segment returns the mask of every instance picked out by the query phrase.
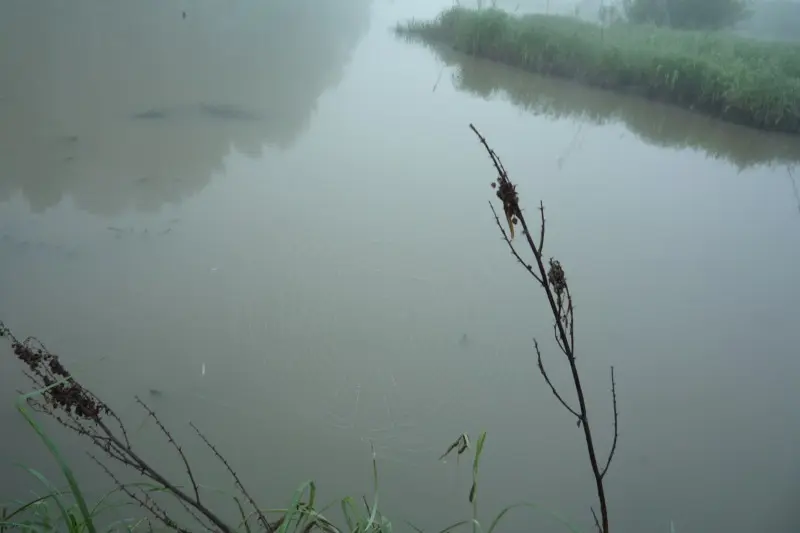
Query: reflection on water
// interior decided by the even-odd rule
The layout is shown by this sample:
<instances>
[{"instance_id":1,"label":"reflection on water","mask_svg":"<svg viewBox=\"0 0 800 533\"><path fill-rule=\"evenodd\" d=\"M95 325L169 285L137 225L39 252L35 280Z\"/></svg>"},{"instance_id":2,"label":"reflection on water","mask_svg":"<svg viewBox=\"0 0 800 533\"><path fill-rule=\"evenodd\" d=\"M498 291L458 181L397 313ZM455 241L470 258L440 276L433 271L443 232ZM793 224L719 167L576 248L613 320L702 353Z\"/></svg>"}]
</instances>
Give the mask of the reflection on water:
<instances>
[{"instance_id":1,"label":"reflection on water","mask_svg":"<svg viewBox=\"0 0 800 533\"><path fill-rule=\"evenodd\" d=\"M239 2L236 7L208 0L196 1L187 6L153 0L138 2L112 1L99 6L93 1L37 2L10 0L3 3L0 21L0 152L0 201L20 190L37 213L56 204L66 195L72 196L79 207L93 213L114 214L127 207L152 212L167 202L177 202L204 187L232 149L253 156L260 154L265 144L280 148L289 147L307 127L320 94L338 82L352 50L367 26L369 0L321 3L305 0Z\"/></svg>"},{"instance_id":2,"label":"reflection on water","mask_svg":"<svg viewBox=\"0 0 800 533\"><path fill-rule=\"evenodd\" d=\"M800 190L798 187L797 180L794 173L794 166L790 166L792 167L787 168L787 175L790 181L791 186L793 195L796 202L797 206L798 213L800 213Z\"/></svg>"},{"instance_id":3,"label":"reflection on water","mask_svg":"<svg viewBox=\"0 0 800 533\"><path fill-rule=\"evenodd\" d=\"M370 493L370 440L377 451L385 510L402 532L404 518L436 531L469 514L470 465L436 460L460 432L489 431L481 477L481 511L486 519L517 499L530 499L575 520L580 531L591 531L591 482L579 430L568 420L537 373L530 337L540 337L557 383L570 379L552 343L549 314L502 243L488 209L492 166L466 125L475 121L501 155L529 209L541 198L548 209L548 251L564 262L579 301L581 365L602 450L611 442L607 365L617 366L622 438L608 481L616 532L668 531L671 518L679 531L795 532L794 496L800 474L797 402L800 227L791 173L765 164L796 160L782 140L711 123L675 110L542 79L486 63L443 56L464 73L457 77L426 49L399 41L387 28L409 16L432 16L450 0L399 0L360 5L342 1L338 15L310 2L255 2L275 18L246 3L107 3L78 17L51 3L59 20L47 22L39 4L16 2L15 27L0 16L2 48L2 112L3 162L0 201L0 316L22 335L37 334L124 417L168 468L181 466L130 398L144 394L204 472L197 474L211 486L230 487L185 423L195 421L240 471L244 484L267 505L284 505L302 479L319 481L321 501ZM0 499L20 497L19 486L31 480L9 465L15 461L45 468L52 463L13 410L14 388L24 387L17 362L0 352L0 421L11 436L0 441ZM519 511L503 523L503 531L561 531L535 512ZM108 487L108 480L85 462L82 447L68 448L83 481ZM97 22L113 23L112 12L132 17L107 32ZM650 133L651 139L627 133L624 124ZM5 104L10 99L29 103L18 110Z\"/></svg>"},{"instance_id":4,"label":"reflection on water","mask_svg":"<svg viewBox=\"0 0 800 533\"><path fill-rule=\"evenodd\" d=\"M650 145L674 149L694 149L702 151L712 158L721 159L734 165L740 170L756 165L784 165L800 163L800 137L763 132L726 123L668 105L656 103L643 99L585 87L579 84L552 78L536 76L513 68L464 55L442 46L430 46L444 64L455 69L452 74L455 86L461 90L486 98L500 93L516 106L529 112L559 119L575 119L598 124L621 122L635 135Z\"/></svg>"}]
</instances>

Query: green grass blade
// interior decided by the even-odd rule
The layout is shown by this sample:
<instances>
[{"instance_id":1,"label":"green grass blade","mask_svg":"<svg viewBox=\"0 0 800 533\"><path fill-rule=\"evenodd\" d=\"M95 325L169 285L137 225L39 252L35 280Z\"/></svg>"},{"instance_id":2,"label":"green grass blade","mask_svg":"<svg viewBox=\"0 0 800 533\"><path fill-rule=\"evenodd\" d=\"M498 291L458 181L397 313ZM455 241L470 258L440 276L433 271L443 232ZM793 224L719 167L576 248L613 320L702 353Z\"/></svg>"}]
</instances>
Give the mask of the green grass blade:
<instances>
[{"instance_id":1,"label":"green grass blade","mask_svg":"<svg viewBox=\"0 0 800 533\"><path fill-rule=\"evenodd\" d=\"M296 520L295 530L299 527L302 520L306 513L306 511L300 509L302 496L306 491L307 488L312 497L315 493L315 485L313 481L307 481L302 484L295 492L291 503L288 509L284 519L277 533L286 533L290 525Z\"/></svg>"},{"instance_id":2,"label":"green grass blade","mask_svg":"<svg viewBox=\"0 0 800 533\"><path fill-rule=\"evenodd\" d=\"M125 531L132 532L148 519L144 518L141 518L135 521L133 525L126 525L127 522L133 521L133 519L128 518L124 519L116 520L110 523L106 527L106 532L109 533L117 531L117 526L124 525Z\"/></svg>"},{"instance_id":3,"label":"green grass blade","mask_svg":"<svg viewBox=\"0 0 800 533\"><path fill-rule=\"evenodd\" d=\"M409 521L407 520L403 520L404 524L405 523L415 531L418 533L424 533L424 531L420 528L415 525Z\"/></svg>"},{"instance_id":4,"label":"green grass blade","mask_svg":"<svg viewBox=\"0 0 800 533\"><path fill-rule=\"evenodd\" d=\"M44 530L40 524L33 524L14 522L4 522L0 524L3 528L14 528L15 530L32 531L36 532Z\"/></svg>"},{"instance_id":5,"label":"green grass blade","mask_svg":"<svg viewBox=\"0 0 800 533\"><path fill-rule=\"evenodd\" d=\"M247 514L246 514L242 505L238 497L234 496L233 498L238 508L242 518L242 521L239 527L244 526L246 533L251 533L251 529L249 525L248 518Z\"/></svg>"},{"instance_id":6,"label":"green grass blade","mask_svg":"<svg viewBox=\"0 0 800 533\"><path fill-rule=\"evenodd\" d=\"M353 532L357 531L356 524L360 523L359 514L351 498L350 497L346 497L341 500L341 506L344 517L350 532Z\"/></svg>"},{"instance_id":7,"label":"green grass blade","mask_svg":"<svg viewBox=\"0 0 800 533\"><path fill-rule=\"evenodd\" d=\"M115 509L126 506L139 505L129 502L124 502L104 504L109 497L114 494L122 491L122 487L118 487L107 492L94 504L90 512L90 516L95 517L108 510ZM153 487L155 484L144 482L135 483L125 484L124 487L138 487L142 486L147 487Z\"/></svg>"},{"instance_id":8,"label":"green grass blade","mask_svg":"<svg viewBox=\"0 0 800 533\"><path fill-rule=\"evenodd\" d=\"M32 468L26 467L22 467L29 473L38 480L50 491L50 495L56 504L63 520L71 532L77 531L72 525L69 513L60 498L61 493L43 474Z\"/></svg>"},{"instance_id":9,"label":"green grass blade","mask_svg":"<svg viewBox=\"0 0 800 533\"><path fill-rule=\"evenodd\" d=\"M375 522L378 508L379 494L379 489L378 474L376 454L373 443L371 441L370 443L372 454L372 461L373 483L374 496L373 503L369 517L363 530L367 531L372 527Z\"/></svg>"},{"instance_id":10,"label":"green grass blade","mask_svg":"<svg viewBox=\"0 0 800 533\"><path fill-rule=\"evenodd\" d=\"M474 521L470 520L464 520L457 522L441 530L439 533L448 533L462 526L468 525L472 523Z\"/></svg>"},{"instance_id":11,"label":"green grass blade","mask_svg":"<svg viewBox=\"0 0 800 533\"><path fill-rule=\"evenodd\" d=\"M68 483L81 513L84 525L89 533L97 533L93 520L81 491L78 483L71 469L61 455L56 445L44 431L42 427L34 420L26 410L24 406L28 399L41 394L51 388L63 383L68 380L62 380L40 391L35 391L19 397L16 402L17 409L40 438L58 464Z\"/></svg>"},{"instance_id":12,"label":"green grass blade","mask_svg":"<svg viewBox=\"0 0 800 533\"><path fill-rule=\"evenodd\" d=\"M42 496L35 499L22 505L9 514L6 514L7 511L4 507L2 517L0 520L0 533L4 532L3 531L2 527L4 527L2 524L17 515L24 512L31 507L41 503L53 497L50 493L49 495Z\"/></svg>"},{"instance_id":13,"label":"green grass blade","mask_svg":"<svg viewBox=\"0 0 800 533\"><path fill-rule=\"evenodd\" d=\"M487 435L485 431L480 434L476 447L475 456L473 462L473 474L474 478L477 478L479 467L480 458L482 454L485 440Z\"/></svg>"},{"instance_id":14,"label":"green grass blade","mask_svg":"<svg viewBox=\"0 0 800 533\"><path fill-rule=\"evenodd\" d=\"M537 510L543 511L567 529L572 533L581 533L560 516L554 512L543 508L535 504L524 502L508 506L501 510L492 522L486 533L492 533L503 517L510 511L518 508L525 507Z\"/></svg>"},{"instance_id":15,"label":"green grass blade","mask_svg":"<svg viewBox=\"0 0 800 533\"><path fill-rule=\"evenodd\" d=\"M480 460L483 450L486 437L486 433L485 431L480 434L476 447L473 462L473 481L469 496L469 500L472 505L473 509L472 524L473 522L473 533L477 533L480 528L480 524L478 520L478 502L477 498L478 482L479 466Z\"/></svg>"}]
</instances>

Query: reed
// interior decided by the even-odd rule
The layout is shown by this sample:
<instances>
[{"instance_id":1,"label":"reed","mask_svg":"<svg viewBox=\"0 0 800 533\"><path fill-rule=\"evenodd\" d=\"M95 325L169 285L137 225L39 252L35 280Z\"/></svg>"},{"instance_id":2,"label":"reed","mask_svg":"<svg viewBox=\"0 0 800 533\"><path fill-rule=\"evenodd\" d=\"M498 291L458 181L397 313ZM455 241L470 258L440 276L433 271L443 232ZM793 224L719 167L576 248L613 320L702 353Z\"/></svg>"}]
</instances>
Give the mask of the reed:
<instances>
[{"instance_id":1,"label":"reed","mask_svg":"<svg viewBox=\"0 0 800 533\"><path fill-rule=\"evenodd\" d=\"M720 32L679 30L618 22L607 26L601 26L569 17L545 15L513 15L497 9L468 9L456 6L443 12L433 21L406 21L395 28L398 33L432 42L443 43L461 52L499 62L533 72L576 80L587 85L638 95L673 104L727 121L759 129L796 133L800 132L800 46L788 43L770 43L747 39Z\"/></svg>"}]
</instances>

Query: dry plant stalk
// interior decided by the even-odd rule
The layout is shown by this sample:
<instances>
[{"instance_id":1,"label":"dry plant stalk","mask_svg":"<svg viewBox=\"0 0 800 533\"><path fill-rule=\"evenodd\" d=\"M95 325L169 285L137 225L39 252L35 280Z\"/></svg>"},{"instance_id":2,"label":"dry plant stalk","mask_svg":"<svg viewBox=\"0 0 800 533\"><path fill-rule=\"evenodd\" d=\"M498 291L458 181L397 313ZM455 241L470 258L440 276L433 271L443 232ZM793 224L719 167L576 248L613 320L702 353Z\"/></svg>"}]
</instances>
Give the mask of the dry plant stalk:
<instances>
[{"instance_id":1,"label":"dry plant stalk","mask_svg":"<svg viewBox=\"0 0 800 533\"><path fill-rule=\"evenodd\" d=\"M544 367L538 341L534 338L534 346L537 356L539 370L551 390L560 403L577 421L577 425L582 428L592 470L595 480L600 509L600 519L591 508L599 533L609 533L608 512L604 484L604 479L616 451L618 436L618 415L614 367L610 367L614 434L610 451L604 465L600 464L596 452L583 389L575 358L574 313L573 301L566 276L560 262L551 257L545 266L543 251L545 236L545 225L544 206L540 201L540 226L536 243L520 206L516 187L510 180L500 159L474 125L469 125L487 152L498 174L497 180L490 185L496 190L496 196L502 203L508 230L503 225L493 204L489 202L496 222L509 249L516 259L544 290L554 319L553 330L555 340L561 352L565 355L570 367L578 403L577 409L571 406L553 384ZM512 241L515 235L516 225L522 225L522 233L534 257L535 266L524 261Z\"/></svg>"},{"instance_id":2,"label":"dry plant stalk","mask_svg":"<svg viewBox=\"0 0 800 533\"><path fill-rule=\"evenodd\" d=\"M26 374L36 390L44 391L37 399L30 398L27 403L36 411L50 416L66 428L88 439L114 462L134 470L154 483L159 490L146 490L140 485L130 486L121 482L106 464L93 454L88 454L105 472L120 490L159 520L169 529L183 533L189 533L193 530L181 526L169 516L168 512L152 498L151 493L166 491L175 496L192 518L206 530L223 533L234 533L235 529L226 523L204 503L193 471L182 449L154 412L137 396L136 401L154 421L183 463L191 486L191 492L186 491L181 485L166 478L138 453L131 444L123 422L108 406L76 380L67 370L56 355L48 351L46 347L33 336L20 342L5 325L0 321L0 336L9 338L13 352L27 367ZM270 523L240 481L235 471L201 431L192 424L194 430L233 477L235 484L252 507L254 514L265 531L274 532L279 523Z\"/></svg>"}]
</instances>

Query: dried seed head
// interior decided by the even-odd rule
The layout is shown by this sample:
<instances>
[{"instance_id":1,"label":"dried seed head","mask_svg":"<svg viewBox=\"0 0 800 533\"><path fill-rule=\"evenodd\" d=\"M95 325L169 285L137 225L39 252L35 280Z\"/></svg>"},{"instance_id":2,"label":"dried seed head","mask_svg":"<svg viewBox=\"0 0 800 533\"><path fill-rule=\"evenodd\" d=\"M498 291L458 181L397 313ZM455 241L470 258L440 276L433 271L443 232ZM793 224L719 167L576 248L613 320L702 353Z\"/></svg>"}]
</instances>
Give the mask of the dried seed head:
<instances>
[{"instance_id":1,"label":"dried seed head","mask_svg":"<svg viewBox=\"0 0 800 533\"><path fill-rule=\"evenodd\" d=\"M24 342L16 341L9 331L1 328L13 340L11 346L13 351L17 358L28 366L31 376L39 387L47 389L43 394L41 405L46 405L49 409L61 411L67 414L88 420L98 420L101 412L107 412L107 408L80 384L74 380L56 355L49 352L41 345L36 347L30 346L35 339L29 339Z\"/></svg>"},{"instance_id":2,"label":"dried seed head","mask_svg":"<svg viewBox=\"0 0 800 533\"><path fill-rule=\"evenodd\" d=\"M548 274L548 279L556 295L560 298L563 294L567 287L566 278L563 269L560 264L560 262L551 258L549 262L550 266Z\"/></svg>"}]
</instances>

